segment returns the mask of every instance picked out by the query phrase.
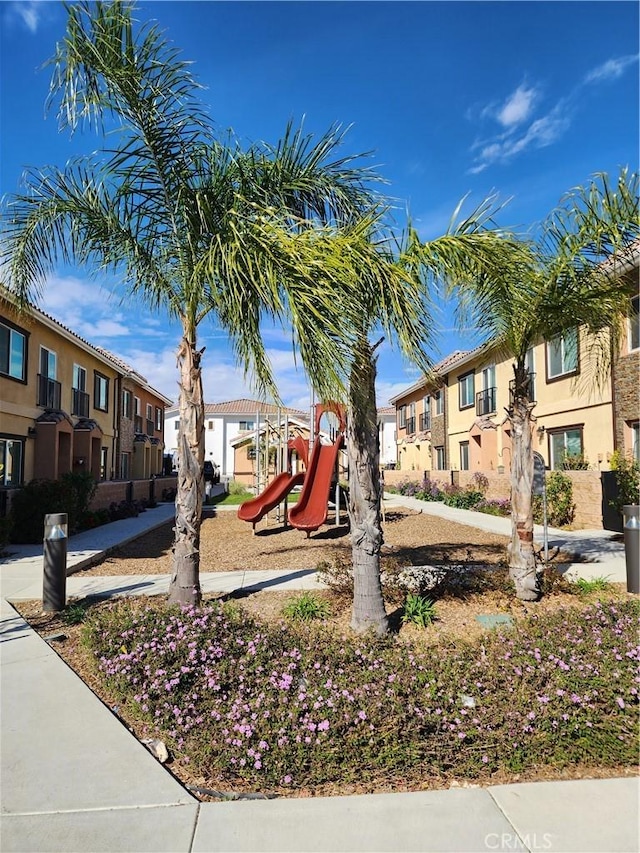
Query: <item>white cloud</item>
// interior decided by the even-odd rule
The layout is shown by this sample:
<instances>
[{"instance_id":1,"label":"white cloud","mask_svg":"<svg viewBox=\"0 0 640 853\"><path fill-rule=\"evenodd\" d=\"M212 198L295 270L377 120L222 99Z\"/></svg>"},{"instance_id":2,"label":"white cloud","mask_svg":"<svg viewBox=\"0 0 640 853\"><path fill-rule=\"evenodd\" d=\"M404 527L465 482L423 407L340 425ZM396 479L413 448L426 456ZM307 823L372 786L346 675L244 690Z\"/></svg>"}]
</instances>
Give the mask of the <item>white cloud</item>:
<instances>
[{"instance_id":1,"label":"white cloud","mask_svg":"<svg viewBox=\"0 0 640 853\"><path fill-rule=\"evenodd\" d=\"M588 73L584 79L584 83L596 83L603 82L620 78L630 66L638 62L638 54L634 55L629 55L608 60Z\"/></svg>"},{"instance_id":2,"label":"white cloud","mask_svg":"<svg viewBox=\"0 0 640 853\"><path fill-rule=\"evenodd\" d=\"M41 20L41 14L43 7L40 2L29 2L25 0L21 2L14 2L10 4L9 9L11 15L16 18L33 34L37 32L39 24Z\"/></svg>"},{"instance_id":3,"label":"white cloud","mask_svg":"<svg viewBox=\"0 0 640 853\"><path fill-rule=\"evenodd\" d=\"M533 87L528 87L523 84L518 87L506 100L497 113L496 118L504 127L512 127L520 124L528 119L532 111L534 104L539 99L539 91Z\"/></svg>"},{"instance_id":4,"label":"white cloud","mask_svg":"<svg viewBox=\"0 0 640 853\"><path fill-rule=\"evenodd\" d=\"M532 121L526 128L497 136L483 142L477 141L472 145L472 150L480 149L475 162L468 171L472 174L478 174L494 163L505 163L529 149L539 149L549 146L561 138L568 129L571 123L572 114L568 101L563 99L556 104L547 114Z\"/></svg>"}]
</instances>

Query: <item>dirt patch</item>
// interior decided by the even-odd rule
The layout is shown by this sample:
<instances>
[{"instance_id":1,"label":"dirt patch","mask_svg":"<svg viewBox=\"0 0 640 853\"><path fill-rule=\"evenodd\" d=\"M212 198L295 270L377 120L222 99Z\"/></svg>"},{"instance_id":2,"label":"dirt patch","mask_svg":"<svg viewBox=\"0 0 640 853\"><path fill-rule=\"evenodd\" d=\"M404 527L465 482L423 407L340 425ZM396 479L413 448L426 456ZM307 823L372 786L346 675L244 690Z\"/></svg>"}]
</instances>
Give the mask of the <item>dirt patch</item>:
<instances>
[{"instance_id":1,"label":"dirt patch","mask_svg":"<svg viewBox=\"0 0 640 853\"><path fill-rule=\"evenodd\" d=\"M234 511L220 511L204 518L201 527L201 572L223 572L235 570L289 569L293 570L314 568L321 561L331 562L338 557L350 558L351 544L344 514L340 526L325 525L307 539L304 532L291 528L285 528L273 518L260 522L254 534L250 525L239 520ZM385 514L383 555L395 557L404 564L448 563L467 562L496 564L505 559L507 538L409 509L395 509ZM168 523L130 543L115 549L100 563L83 572L92 575L156 574L169 573L171 568L171 550L173 542L173 522Z\"/></svg>"}]
</instances>

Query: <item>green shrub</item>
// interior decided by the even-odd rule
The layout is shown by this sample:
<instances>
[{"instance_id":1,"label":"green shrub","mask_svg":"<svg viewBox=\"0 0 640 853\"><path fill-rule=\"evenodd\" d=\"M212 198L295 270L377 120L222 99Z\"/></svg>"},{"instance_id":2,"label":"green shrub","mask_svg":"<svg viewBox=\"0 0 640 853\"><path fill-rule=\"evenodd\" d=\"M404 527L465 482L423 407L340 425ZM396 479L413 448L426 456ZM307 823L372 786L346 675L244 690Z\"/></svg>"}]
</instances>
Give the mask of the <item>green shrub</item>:
<instances>
[{"instance_id":1,"label":"green shrub","mask_svg":"<svg viewBox=\"0 0 640 853\"><path fill-rule=\"evenodd\" d=\"M404 624L410 623L418 626L424 628L432 624L435 618L435 605L432 600L423 596L409 593L405 602L402 620Z\"/></svg>"},{"instance_id":2,"label":"green shrub","mask_svg":"<svg viewBox=\"0 0 640 853\"><path fill-rule=\"evenodd\" d=\"M561 471L552 471L547 477L546 481L547 503L547 515L549 525L557 527L567 526L573 521L575 512L575 505L573 501L573 486L570 477ZM537 495L533 499L533 507L534 523L543 524L543 504L541 496Z\"/></svg>"},{"instance_id":3,"label":"green shrub","mask_svg":"<svg viewBox=\"0 0 640 853\"><path fill-rule=\"evenodd\" d=\"M621 513L624 505L638 505L640 502L640 466L637 460L633 458L623 456L619 451L615 451L612 455L610 462L611 470L615 472L615 477L618 488L618 498L610 503Z\"/></svg>"},{"instance_id":4,"label":"green shrub","mask_svg":"<svg viewBox=\"0 0 640 853\"><path fill-rule=\"evenodd\" d=\"M607 576L598 576L590 579L576 578L575 585L581 595L588 595L594 592L601 592L610 590L612 585Z\"/></svg>"},{"instance_id":5,"label":"green shrub","mask_svg":"<svg viewBox=\"0 0 640 853\"><path fill-rule=\"evenodd\" d=\"M67 513L69 534L76 532L83 514L87 512L89 504L98 486L90 473L69 473L64 475L58 480L32 480L14 495L11 507L11 519L12 523L11 542L35 544L42 541L44 530L44 519L47 514L56 513Z\"/></svg>"},{"instance_id":6,"label":"green shrub","mask_svg":"<svg viewBox=\"0 0 640 853\"><path fill-rule=\"evenodd\" d=\"M241 495L250 494L247 490L245 485L233 479L228 481L227 487L227 491L229 495Z\"/></svg>"},{"instance_id":7,"label":"green shrub","mask_svg":"<svg viewBox=\"0 0 640 853\"><path fill-rule=\"evenodd\" d=\"M297 621L308 622L314 620L322 620L327 619L330 615L330 607L327 601L319 597L312 592L304 591L286 604L283 609L283 615L290 619Z\"/></svg>"}]
</instances>

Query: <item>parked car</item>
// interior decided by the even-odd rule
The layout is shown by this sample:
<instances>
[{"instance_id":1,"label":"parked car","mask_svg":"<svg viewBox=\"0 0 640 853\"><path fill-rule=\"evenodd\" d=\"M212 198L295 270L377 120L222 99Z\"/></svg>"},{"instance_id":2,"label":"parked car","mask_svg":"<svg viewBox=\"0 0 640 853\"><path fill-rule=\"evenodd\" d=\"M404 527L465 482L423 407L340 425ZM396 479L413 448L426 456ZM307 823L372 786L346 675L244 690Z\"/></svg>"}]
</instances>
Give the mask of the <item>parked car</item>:
<instances>
[{"instance_id":1,"label":"parked car","mask_svg":"<svg viewBox=\"0 0 640 853\"><path fill-rule=\"evenodd\" d=\"M218 465L210 460L206 460L204 463L204 476L205 482L216 483L220 482L220 469Z\"/></svg>"}]
</instances>

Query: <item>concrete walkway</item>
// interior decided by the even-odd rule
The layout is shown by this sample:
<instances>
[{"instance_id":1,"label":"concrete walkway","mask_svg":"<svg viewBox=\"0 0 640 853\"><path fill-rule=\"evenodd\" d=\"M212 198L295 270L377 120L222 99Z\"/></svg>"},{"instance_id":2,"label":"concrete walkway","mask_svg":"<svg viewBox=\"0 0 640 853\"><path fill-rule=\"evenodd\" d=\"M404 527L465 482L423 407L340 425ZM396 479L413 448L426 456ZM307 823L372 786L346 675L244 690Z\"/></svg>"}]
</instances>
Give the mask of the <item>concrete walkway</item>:
<instances>
[{"instance_id":1,"label":"concrete walkway","mask_svg":"<svg viewBox=\"0 0 640 853\"><path fill-rule=\"evenodd\" d=\"M199 803L149 753L56 654L18 615L8 601L42 597L41 548L10 548L14 552L0 561L1 806L0 852L93 851L213 851L489 851L638 851L638 779L531 783L441 791L328 798ZM73 569L99 559L106 550L166 522L174 514L172 505L162 505L137 517L93 530L69 540L69 566ZM316 584L314 571L290 572L233 572L202 576L202 588L229 591L242 587L299 588ZM160 576L84 578L72 574L67 581L68 597L96 594L151 594L166 591L168 578ZM569 539L577 552L600 556L598 574L618 573L623 556L605 536L581 534ZM498 532L504 520L416 501L424 511ZM553 537L568 539L565 532L553 531ZM414 506L410 499L402 498L402 504Z\"/></svg>"}]
</instances>

